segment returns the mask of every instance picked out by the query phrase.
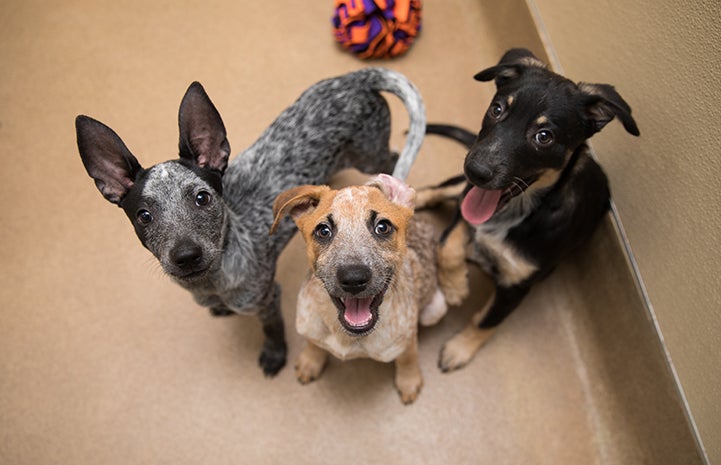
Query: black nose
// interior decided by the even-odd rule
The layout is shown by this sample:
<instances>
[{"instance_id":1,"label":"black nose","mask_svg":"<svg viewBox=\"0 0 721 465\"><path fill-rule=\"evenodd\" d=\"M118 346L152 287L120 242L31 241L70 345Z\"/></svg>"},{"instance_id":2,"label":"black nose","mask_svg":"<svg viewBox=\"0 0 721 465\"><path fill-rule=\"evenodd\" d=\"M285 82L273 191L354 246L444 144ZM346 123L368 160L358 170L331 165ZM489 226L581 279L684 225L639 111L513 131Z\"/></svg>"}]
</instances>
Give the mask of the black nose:
<instances>
[{"instance_id":1,"label":"black nose","mask_svg":"<svg viewBox=\"0 0 721 465\"><path fill-rule=\"evenodd\" d=\"M492 169L485 164L470 157L465 162L464 170L466 175L471 182L476 185L482 186L489 183L493 179L494 175Z\"/></svg>"},{"instance_id":2,"label":"black nose","mask_svg":"<svg viewBox=\"0 0 721 465\"><path fill-rule=\"evenodd\" d=\"M202 249L196 244L188 243L190 244L181 244L177 246L171 251L170 256L171 259L176 266L182 269L187 269L199 265L202 260Z\"/></svg>"},{"instance_id":3,"label":"black nose","mask_svg":"<svg viewBox=\"0 0 721 465\"><path fill-rule=\"evenodd\" d=\"M372 277L372 273L369 267L365 265L348 265L338 269L337 274L337 279L342 289L347 292L355 294L361 292L366 288Z\"/></svg>"}]
</instances>

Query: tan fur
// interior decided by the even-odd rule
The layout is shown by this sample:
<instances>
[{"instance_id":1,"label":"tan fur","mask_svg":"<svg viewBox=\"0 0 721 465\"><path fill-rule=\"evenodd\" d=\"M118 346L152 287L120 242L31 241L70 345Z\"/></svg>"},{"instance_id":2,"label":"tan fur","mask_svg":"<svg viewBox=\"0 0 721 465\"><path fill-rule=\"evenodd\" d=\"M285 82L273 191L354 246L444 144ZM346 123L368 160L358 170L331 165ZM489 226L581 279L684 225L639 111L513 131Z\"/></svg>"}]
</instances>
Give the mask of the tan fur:
<instances>
[{"instance_id":1,"label":"tan fur","mask_svg":"<svg viewBox=\"0 0 721 465\"><path fill-rule=\"evenodd\" d=\"M306 341L306 345L299 355L295 365L295 370L296 376L301 384L306 384L316 380L322 372L327 362L328 356L327 352L309 341Z\"/></svg>"},{"instance_id":2,"label":"tan fur","mask_svg":"<svg viewBox=\"0 0 721 465\"><path fill-rule=\"evenodd\" d=\"M460 305L469 294L468 273L468 268L466 260L466 251L469 239L469 232L466 223L459 223L450 233L443 244L439 246L438 253L439 271L438 276L439 284L444 294L449 305Z\"/></svg>"},{"instance_id":3,"label":"tan fur","mask_svg":"<svg viewBox=\"0 0 721 465\"><path fill-rule=\"evenodd\" d=\"M320 375L326 362L328 352L342 360L364 357L384 362L395 361L396 370L395 383L403 403L413 402L420 392L423 382L418 362L417 335L419 315L427 313L426 321L438 321L445 313L447 305L438 285L436 266L436 243L432 227L413 215L412 205L404 205L413 201L412 189L390 192L373 183L369 185L350 187L339 190L309 186L292 189L278 198L275 203L276 223L286 214L291 215L304 237L311 270L301 287L297 302L296 323L297 331L307 339L307 344L296 361L296 376L302 384L312 381ZM394 267L394 276L378 309L378 319L372 332L362 336L352 335L345 331L338 319L338 311L328 294L323 279L332 279L320 273L333 260L341 259L349 251L379 255L385 267ZM371 210L390 221L397 229L393 236L379 241L368 234L366 220ZM313 237L316 226L331 217L337 229L332 242L321 247Z\"/></svg>"},{"instance_id":4,"label":"tan fur","mask_svg":"<svg viewBox=\"0 0 721 465\"><path fill-rule=\"evenodd\" d=\"M493 334L496 328L483 329L478 327L478 325L489 309L494 299L494 295L492 295L482 310L476 313L464 329L446 342L441 350L439 360L439 365L442 371L446 372L461 368L466 365Z\"/></svg>"},{"instance_id":5,"label":"tan fur","mask_svg":"<svg viewBox=\"0 0 721 465\"><path fill-rule=\"evenodd\" d=\"M537 181L535 181L527 191L529 193L537 189L542 189L547 188L555 184L558 180L561 174L561 170L547 169L542 174ZM569 158L571 154L567 154L567 158Z\"/></svg>"},{"instance_id":6,"label":"tan fur","mask_svg":"<svg viewBox=\"0 0 721 465\"><path fill-rule=\"evenodd\" d=\"M532 66L542 68L547 68L546 64L541 61L535 57L530 56L528 57L524 57L519 60L518 61L519 64L527 66Z\"/></svg>"}]
</instances>

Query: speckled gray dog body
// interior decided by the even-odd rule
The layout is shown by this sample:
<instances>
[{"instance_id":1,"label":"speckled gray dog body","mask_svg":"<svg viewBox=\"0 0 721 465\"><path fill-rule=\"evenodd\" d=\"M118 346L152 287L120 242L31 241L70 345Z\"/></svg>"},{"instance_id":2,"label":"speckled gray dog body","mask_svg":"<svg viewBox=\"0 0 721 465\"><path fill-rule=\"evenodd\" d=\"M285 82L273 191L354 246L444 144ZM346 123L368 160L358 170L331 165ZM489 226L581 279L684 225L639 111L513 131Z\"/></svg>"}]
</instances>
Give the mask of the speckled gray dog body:
<instances>
[{"instance_id":1,"label":"speckled gray dog body","mask_svg":"<svg viewBox=\"0 0 721 465\"><path fill-rule=\"evenodd\" d=\"M262 321L265 339L259 362L267 376L277 373L285 364L286 348L280 302L280 288L274 279L277 258L296 230L291 220L285 220L271 237L268 232L273 221L272 204L279 192L298 185L326 183L331 175L344 168L354 167L366 173L392 172L398 178L405 178L420 147L425 129L424 107L418 91L403 75L383 68L368 68L317 83L304 92L296 102L281 113L255 143L228 163L230 149L220 116L200 84L193 83L184 96L179 113L180 139L180 158L143 169L118 136L107 126L86 116L79 116L76 121L79 151L85 167L105 198L123 208L133 224L140 240L158 259L165 272L194 295L196 301L218 315L233 313L257 315ZM392 92L403 101L410 114L410 126L405 147L399 157L389 150L390 115L387 103L378 91Z\"/></svg>"}]
</instances>

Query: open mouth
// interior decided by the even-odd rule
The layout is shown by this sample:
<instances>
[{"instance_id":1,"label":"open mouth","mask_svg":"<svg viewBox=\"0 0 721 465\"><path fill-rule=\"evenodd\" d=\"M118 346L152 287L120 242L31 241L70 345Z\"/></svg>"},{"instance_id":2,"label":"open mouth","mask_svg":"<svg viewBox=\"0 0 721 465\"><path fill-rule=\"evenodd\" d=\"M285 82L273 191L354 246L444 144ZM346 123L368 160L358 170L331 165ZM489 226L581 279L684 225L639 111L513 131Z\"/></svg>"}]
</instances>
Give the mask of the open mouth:
<instances>
[{"instance_id":1,"label":"open mouth","mask_svg":"<svg viewBox=\"0 0 721 465\"><path fill-rule=\"evenodd\" d=\"M523 193L536 179L536 177L516 181L509 187L504 189L494 190L484 189L480 187L473 185L469 191L465 195L461 204L461 213L464 219L474 226L480 225L486 222L499 210L504 206L513 198Z\"/></svg>"},{"instance_id":2,"label":"open mouth","mask_svg":"<svg viewBox=\"0 0 721 465\"><path fill-rule=\"evenodd\" d=\"M378 320L378 309L383 301L386 289L383 289L383 291L373 296L367 297L341 297L331 296L332 301L337 306L339 320L344 329L352 335L361 336L369 334L374 328Z\"/></svg>"}]
</instances>

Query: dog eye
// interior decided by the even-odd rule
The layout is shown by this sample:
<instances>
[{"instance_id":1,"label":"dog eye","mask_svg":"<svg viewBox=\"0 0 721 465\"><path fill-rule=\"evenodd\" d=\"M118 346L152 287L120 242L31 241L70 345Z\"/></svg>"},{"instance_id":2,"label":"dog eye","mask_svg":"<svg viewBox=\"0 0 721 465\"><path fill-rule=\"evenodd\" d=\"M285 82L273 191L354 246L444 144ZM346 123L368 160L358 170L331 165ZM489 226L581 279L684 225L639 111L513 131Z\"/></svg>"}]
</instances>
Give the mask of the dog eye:
<instances>
[{"instance_id":1,"label":"dog eye","mask_svg":"<svg viewBox=\"0 0 721 465\"><path fill-rule=\"evenodd\" d=\"M504 110L503 106L499 103L498 102L494 102L490 107L489 109L489 113L492 117L497 118L501 116Z\"/></svg>"},{"instance_id":2,"label":"dog eye","mask_svg":"<svg viewBox=\"0 0 721 465\"><path fill-rule=\"evenodd\" d=\"M139 223L143 225L147 225L151 223L153 221L153 217L151 213L149 211L142 209L137 212L136 217Z\"/></svg>"},{"instance_id":3,"label":"dog eye","mask_svg":"<svg viewBox=\"0 0 721 465\"><path fill-rule=\"evenodd\" d=\"M315 229L314 234L318 239L325 240L332 238L333 233L329 225L324 223L320 223Z\"/></svg>"},{"instance_id":4,"label":"dog eye","mask_svg":"<svg viewBox=\"0 0 721 465\"><path fill-rule=\"evenodd\" d=\"M534 137L536 142L541 145L548 145L553 142L554 137L552 132L547 130L541 130L536 133Z\"/></svg>"},{"instance_id":5,"label":"dog eye","mask_svg":"<svg viewBox=\"0 0 721 465\"><path fill-rule=\"evenodd\" d=\"M211 196L208 192L204 191L201 191L196 195L195 200L196 205L200 207L207 206L211 201Z\"/></svg>"},{"instance_id":6,"label":"dog eye","mask_svg":"<svg viewBox=\"0 0 721 465\"><path fill-rule=\"evenodd\" d=\"M389 221L385 220L380 220L376 225L374 229L374 233L378 236L382 237L387 236L392 233L393 227Z\"/></svg>"}]
</instances>

